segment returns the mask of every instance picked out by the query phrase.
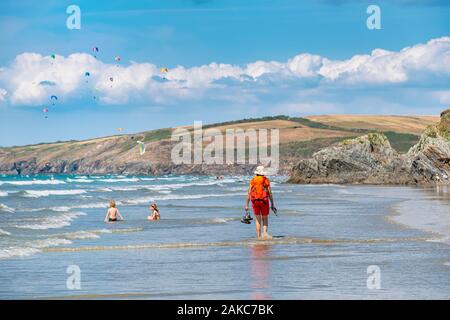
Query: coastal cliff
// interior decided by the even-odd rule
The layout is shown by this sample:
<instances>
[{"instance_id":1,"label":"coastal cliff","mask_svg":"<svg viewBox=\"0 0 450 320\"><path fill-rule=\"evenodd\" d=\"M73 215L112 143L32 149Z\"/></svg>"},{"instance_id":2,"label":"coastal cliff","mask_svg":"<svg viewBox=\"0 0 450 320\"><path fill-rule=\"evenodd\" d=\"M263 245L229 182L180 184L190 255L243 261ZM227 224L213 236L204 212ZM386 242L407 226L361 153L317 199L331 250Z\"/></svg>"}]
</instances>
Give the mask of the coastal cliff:
<instances>
[{"instance_id":1,"label":"coastal cliff","mask_svg":"<svg viewBox=\"0 0 450 320\"><path fill-rule=\"evenodd\" d=\"M441 113L439 123L427 127L422 134L418 142L402 155L392 148L388 139L383 133L371 133L352 139L346 139L334 145L325 148L313 154L312 158L300 160L293 168L289 181L293 183L332 183L343 184L347 183L362 184L434 184L439 183L450 184L450 108Z\"/></svg>"},{"instance_id":2,"label":"coastal cliff","mask_svg":"<svg viewBox=\"0 0 450 320\"><path fill-rule=\"evenodd\" d=\"M171 158L171 151L178 142L170 140L174 128L164 128L145 132L116 135L80 141L66 141L0 148L0 174L93 174L159 175L172 174L224 175L250 175L256 165L246 164L174 164ZM410 147L418 143L420 138L419 134L429 126L439 121L439 117L423 116L371 116L349 115L328 115L326 116L313 116L305 118L284 116L277 116L254 119L246 119L207 125L203 129L212 128L223 133L228 129L279 129L279 174L288 175L299 160L311 158L318 151L345 139L341 147L348 149L350 157L362 160L358 167L358 182L371 178L365 176L365 171L375 168L381 169L379 162L383 160L408 151ZM334 178L338 183L347 171L349 176L343 181L352 182L355 167L347 168L351 163L351 159L340 159L343 161L332 161L331 166L335 166L337 171ZM331 181L330 175L324 177L305 167L311 178L305 179L301 175L298 182L314 183ZM145 142L146 154L140 154L137 141ZM379 134L389 136L389 143L383 140L375 141ZM427 155L431 152L421 149L422 154ZM325 152L318 152L325 157L331 157ZM423 170L427 170L427 166L422 160ZM356 138L363 134L368 138ZM373 135L368 133L375 131L380 132ZM398 168L394 162L391 167ZM349 143L355 139L358 143ZM363 162L370 158L370 163ZM193 127L182 127L189 130Z\"/></svg>"}]
</instances>

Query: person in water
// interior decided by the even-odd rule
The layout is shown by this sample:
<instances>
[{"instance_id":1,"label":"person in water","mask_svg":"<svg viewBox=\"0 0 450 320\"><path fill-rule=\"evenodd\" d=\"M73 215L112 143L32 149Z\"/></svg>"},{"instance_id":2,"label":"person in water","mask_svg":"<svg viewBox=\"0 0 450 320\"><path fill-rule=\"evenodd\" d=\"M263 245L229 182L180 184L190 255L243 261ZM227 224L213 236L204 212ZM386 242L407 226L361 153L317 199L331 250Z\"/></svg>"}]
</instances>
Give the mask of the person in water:
<instances>
[{"instance_id":1,"label":"person in water","mask_svg":"<svg viewBox=\"0 0 450 320\"><path fill-rule=\"evenodd\" d=\"M106 214L104 222L114 222L118 221L118 216L123 222L124 220L119 211L116 207L116 204L114 200L110 200L109 204L109 208Z\"/></svg>"},{"instance_id":2,"label":"person in water","mask_svg":"<svg viewBox=\"0 0 450 320\"><path fill-rule=\"evenodd\" d=\"M160 213L156 203L152 203L150 207L151 215L150 215L146 218L149 220L160 220Z\"/></svg>"},{"instance_id":3,"label":"person in water","mask_svg":"<svg viewBox=\"0 0 450 320\"><path fill-rule=\"evenodd\" d=\"M248 206L251 199L252 206L256 221L256 228L257 238L261 238L261 223L263 227L263 233L262 238L266 239L272 237L268 234L269 216L270 209L276 214L277 210L274 203L269 180L266 176L267 174L264 170L264 166L258 166L255 171L255 175L250 182L246 202L245 211L248 212ZM252 219L249 214L247 213L242 222L247 223ZM269 206L269 200L270 202L270 208Z\"/></svg>"}]
</instances>

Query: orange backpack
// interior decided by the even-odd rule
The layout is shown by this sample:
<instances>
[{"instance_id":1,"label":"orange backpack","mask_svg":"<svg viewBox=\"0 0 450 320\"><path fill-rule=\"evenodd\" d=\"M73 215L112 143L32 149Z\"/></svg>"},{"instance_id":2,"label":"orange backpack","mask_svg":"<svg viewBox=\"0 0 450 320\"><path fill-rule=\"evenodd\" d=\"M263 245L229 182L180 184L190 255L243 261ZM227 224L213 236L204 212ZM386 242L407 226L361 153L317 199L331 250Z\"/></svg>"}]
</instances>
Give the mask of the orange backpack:
<instances>
[{"instance_id":1,"label":"orange backpack","mask_svg":"<svg viewBox=\"0 0 450 320\"><path fill-rule=\"evenodd\" d=\"M268 179L264 176L255 176L251 181L250 183L251 193L250 193L252 202L253 201L258 200L267 200L268 196L266 189L270 186L270 183Z\"/></svg>"}]
</instances>

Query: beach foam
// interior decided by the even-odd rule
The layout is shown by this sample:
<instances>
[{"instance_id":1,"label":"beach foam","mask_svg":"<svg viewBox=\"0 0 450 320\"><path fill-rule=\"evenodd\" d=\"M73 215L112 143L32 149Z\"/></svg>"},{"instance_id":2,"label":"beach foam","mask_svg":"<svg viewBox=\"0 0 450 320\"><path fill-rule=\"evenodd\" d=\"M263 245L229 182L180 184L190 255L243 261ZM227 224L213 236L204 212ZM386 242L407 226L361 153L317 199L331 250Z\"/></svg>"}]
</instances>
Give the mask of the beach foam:
<instances>
[{"instance_id":1,"label":"beach foam","mask_svg":"<svg viewBox=\"0 0 450 320\"><path fill-rule=\"evenodd\" d=\"M105 187L103 187L95 190L98 192L112 192L113 190L111 188Z\"/></svg>"},{"instance_id":2,"label":"beach foam","mask_svg":"<svg viewBox=\"0 0 450 320\"><path fill-rule=\"evenodd\" d=\"M36 197L34 198L52 196L73 195L76 195L85 194L86 190L81 189L77 190L73 189L71 190L38 190L40 191L34 190L25 190L25 196L28 197Z\"/></svg>"},{"instance_id":3,"label":"beach foam","mask_svg":"<svg viewBox=\"0 0 450 320\"><path fill-rule=\"evenodd\" d=\"M126 182L137 182L141 180L138 178L120 178L118 179L114 178L109 178L105 179L99 179L99 181L111 183Z\"/></svg>"},{"instance_id":4,"label":"beach foam","mask_svg":"<svg viewBox=\"0 0 450 320\"><path fill-rule=\"evenodd\" d=\"M59 180L32 180L28 181L24 180L25 181L0 181L0 185L6 184L22 186L31 185L50 185L65 184L66 182Z\"/></svg>"},{"instance_id":5,"label":"beach foam","mask_svg":"<svg viewBox=\"0 0 450 320\"><path fill-rule=\"evenodd\" d=\"M46 208L41 208L30 210L31 211L42 211L49 210L57 212L67 212L73 209L89 209L102 208L106 209L108 205L107 201L105 202L100 202L83 204L68 206L61 206ZM121 202L117 202L118 206Z\"/></svg>"},{"instance_id":6,"label":"beach foam","mask_svg":"<svg viewBox=\"0 0 450 320\"><path fill-rule=\"evenodd\" d=\"M185 195L179 195L173 194L161 195L146 197L127 200L122 201L124 205L129 204L133 205L147 203L152 201L173 200L182 200L199 199L213 197L226 197L240 195L245 195L245 193L229 193L227 194L207 194Z\"/></svg>"},{"instance_id":7,"label":"beach foam","mask_svg":"<svg viewBox=\"0 0 450 320\"><path fill-rule=\"evenodd\" d=\"M4 212L13 213L15 212L15 209L8 206L4 204L0 203L0 212Z\"/></svg>"},{"instance_id":8,"label":"beach foam","mask_svg":"<svg viewBox=\"0 0 450 320\"><path fill-rule=\"evenodd\" d=\"M73 220L77 217L87 215L82 212L72 212L54 216L48 216L46 217L29 219L25 224L18 224L14 225L14 227L23 229L42 230L61 228L65 227L70 225Z\"/></svg>"},{"instance_id":9,"label":"beach foam","mask_svg":"<svg viewBox=\"0 0 450 320\"><path fill-rule=\"evenodd\" d=\"M73 243L69 240L65 239L52 238L41 240L35 240L25 243L21 245L11 246L4 248L0 248L0 259L2 259L14 257L18 257L29 256L36 253L41 252L45 248L61 245L67 245Z\"/></svg>"},{"instance_id":10,"label":"beach foam","mask_svg":"<svg viewBox=\"0 0 450 320\"><path fill-rule=\"evenodd\" d=\"M108 229L88 230L84 230L51 235L53 237L73 240L82 239L92 239L99 238L100 235L105 234L113 234L128 233L139 232L145 230L142 228L120 228L116 229Z\"/></svg>"},{"instance_id":11,"label":"beach foam","mask_svg":"<svg viewBox=\"0 0 450 320\"><path fill-rule=\"evenodd\" d=\"M11 233L7 231L0 229L0 236L7 236L11 235Z\"/></svg>"},{"instance_id":12,"label":"beach foam","mask_svg":"<svg viewBox=\"0 0 450 320\"><path fill-rule=\"evenodd\" d=\"M29 256L43 251L47 248L63 245L67 245L72 244L72 240L94 239L98 238L102 234L123 233L138 232L143 231L143 228L120 228L118 229L103 229L88 231L78 231L55 234L46 239L40 239L29 241L19 245L16 245L0 248L0 259L4 259L8 258L17 257ZM9 232L0 229L0 236L7 236L12 234Z\"/></svg>"},{"instance_id":13,"label":"beach foam","mask_svg":"<svg viewBox=\"0 0 450 320\"><path fill-rule=\"evenodd\" d=\"M91 183L95 181L93 180L85 179L81 178L71 179L72 178L68 178L65 180L69 182L80 183Z\"/></svg>"},{"instance_id":14,"label":"beach foam","mask_svg":"<svg viewBox=\"0 0 450 320\"><path fill-rule=\"evenodd\" d=\"M47 211L62 212L67 212L73 209L87 209L104 208L106 209L108 204L106 200L105 202L100 202L83 204L68 206L58 206L52 207L38 208L24 209L20 211L33 212ZM117 202L118 205L122 202Z\"/></svg>"}]
</instances>

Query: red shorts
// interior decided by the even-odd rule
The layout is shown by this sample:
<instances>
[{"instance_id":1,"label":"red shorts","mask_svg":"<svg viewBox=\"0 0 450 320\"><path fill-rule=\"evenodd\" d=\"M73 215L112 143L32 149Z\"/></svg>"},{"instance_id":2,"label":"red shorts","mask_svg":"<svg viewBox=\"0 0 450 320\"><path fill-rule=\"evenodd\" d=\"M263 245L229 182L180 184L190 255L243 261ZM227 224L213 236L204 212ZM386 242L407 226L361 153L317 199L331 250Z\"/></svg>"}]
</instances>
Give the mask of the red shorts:
<instances>
[{"instance_id":1,"label":"red shorts","mask_svg":"<svg viewBox=\"0 0 450 320\"><path fill-rule=\"evenodd\" d=\"M269 201L265 200L266 201L258 200L256 201L252 201L252 206L254 214L255 215L269 216L270 207L269 206Z\"/></svg>"}]
</instances>

